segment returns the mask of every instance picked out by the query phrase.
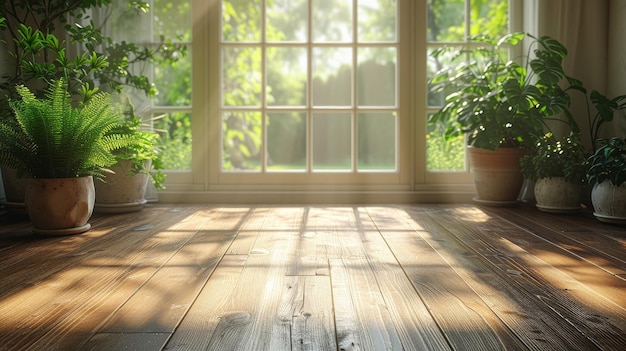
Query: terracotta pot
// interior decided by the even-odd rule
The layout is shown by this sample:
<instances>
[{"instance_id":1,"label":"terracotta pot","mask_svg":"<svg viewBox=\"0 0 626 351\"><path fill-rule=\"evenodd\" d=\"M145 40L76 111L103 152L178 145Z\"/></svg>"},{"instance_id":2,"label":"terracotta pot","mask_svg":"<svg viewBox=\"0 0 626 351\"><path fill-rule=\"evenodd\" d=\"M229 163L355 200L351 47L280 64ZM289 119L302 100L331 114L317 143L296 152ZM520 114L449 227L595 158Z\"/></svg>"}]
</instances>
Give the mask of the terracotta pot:
<instances>
[{"instance_id":1,"label":"terracotta pot","mask_svg":"<svg viewBox=\"0 0 626 351\"><path fill-rule=\"evenodd\" d=\"M581 210L584 189L581 184L576 184L566 181L564 177L539 178L535 184L534 191L536 202L536 206L540 211L559 213L576 212Z\"/></svg>"},{"instance_id":2,"label":"terracotta pot","mask_svg":"<svg viewBox=\"0 0 626 351\"><path fill-rule=\"evenodd\" d=\"M594 210L594 214L598 220L605 222L611 223L626 224L626 183L622 183L618 188L611 181L604 181L601 183L597 183L592 187L591 198Z\"/></svg>"},{"instance_id":3,"label":"terracotta pot","mask_svg":"<svg viewBox=\"0 0 626 351\"><path fill-rule=\"evenodd\" d=\"M467 150L469 156L471 169L474 174L474 180L478 196L474 200L478 202L493 205L510 205L516 203L524 180L521 171L519 160L523 155L527 154L526 148L499 148L495 150L482 149L469 146Z\"/></svg>"},{"instance_id":4,"label":"terracotta pot","mask_svg":"<svg viewBox=\"0 0 626 351\"><path fill-rule=\"evenodd\" d=\"M25 207L33 225L33 232L40 234L53 235L66 235L82 233L90 229L88 221L92 214L95 200L95 192L93 178L89 177L71 178L28 179L25 194Z\"/></svg>"},{"instance_id":5,"label":"terracotta pot","mask_svg":"<svg viewBox=\"0 0 626 351\"><path fill-rule=\"evenodd\" d=\"M110 168L116 173L112 174L107 174L104 180L95 182L96 196L95 211L101 213L120 213L136 211L140 210L146 202L145 197L146 188L149 180L149 175L141 173L129 175L132 168L132 161L128 160L120 160L116 165ZM146 169L150 168L150 161L146 161Z\"/></svg>"}]
</instances>

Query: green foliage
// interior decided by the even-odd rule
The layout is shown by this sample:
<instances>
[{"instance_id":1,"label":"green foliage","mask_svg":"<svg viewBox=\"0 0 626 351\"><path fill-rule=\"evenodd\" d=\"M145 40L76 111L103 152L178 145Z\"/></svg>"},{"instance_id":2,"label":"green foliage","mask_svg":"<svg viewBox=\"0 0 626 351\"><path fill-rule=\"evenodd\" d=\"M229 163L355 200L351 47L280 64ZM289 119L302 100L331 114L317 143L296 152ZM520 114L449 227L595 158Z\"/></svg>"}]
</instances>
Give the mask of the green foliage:
<instances>
[{"instance_id":1,"label":"green foliage","mask_svg":"<svg viewBox=\"0 0 626 351\"><path fill-rule=\"evenodd\" d=\"M176 44L166 35L148 39L158 44L139 45L130 40L120 39L114 34L120 23L115 21L121 16L132 26L126 29L126 33L132 33L138 23L152 9L147 1L109 0L77 0L67 1L47 0L32 2L13 0L0 1L0 16L7 16L7 22L0 24L0 30L5 30L13 41L9 43L9 51L15 63L15 69L0 80L1 99L19 98L14 86L27 85L38 96L42 96L42 90L60 78L68 83L68 90L75 100L87 101L100 90L120 92L125 86L136 89L151 97L158 96L158 90L142 69L141 63L153 63L158 68L177 64L186 54L186 45ZM126 119L125 134L134 138L134 144L117 152L119 158L135 156L139 158L135 163L134 171L146 172L142 165L145 158L153 156L152 166L155 170L150 173L157 188L161 188L165 176L160 169L164 166L156 147L158 135L138 130L137 120L133 117ZM169 20L162 12L160 18L167 20L159 25L159 29L177 28L181 24L177 19ZM187 65L187 92L186 104L190 105L190 64ZM11 120L11 112L7 105L0 102L0 107L5 107L0 116ZM190 30L185 30L185 36L184 40L190 41ZM79 47L84 51L74 52L66 48ZM178 83L182 75L173 75ZM175 33L178 37L178 32L171 30L167 34ZM176 10L181 11L184 6L178 6ZM178 95L174 92L167 97ZM51 33L58 34L63 40ZM161 9L168 8L164 4ZM156 79L162 77L157 74Z\"/></svg>"},{"instance_id":2,"label":"green foliage","mask_svg":"<svg viewBox=\"0 0 626 351\"><path fill-rule=\"evenodd\" d=\"M234 50L223 56L223 81L226 86L223 90L223 102L225 106L259 106L261 102L262 82L261 69L261 50L256 48ZM253 163L258 163L259 157L258 153L262 138L262 133L260 113L226 113L222 118L223 132L223 150L222 168L227 170L254 168ZM261 2L253 2L236 0L222 1L223 11L222 36L224 40L233 42L249 40L256 41L260 39L260 30ZM279 38L282 34L269 24L267 31L270 40ZM267 58L268 63L273 60L274 55ZM268 101L272 101L273 97L267 96Z\"/></svg>"},{"instance_id":3,"label":"green foliage","mask_svg":"<svg viewBox=\"0 0 626 351\"><path fill-rule=\"evenodd\" d=\"M606 123L613 121L615 112L621 110L626 110L626 95L621 95L610 99L594 89L587 98L585 89L581 85L580 90L585 94L587 106L589 129L591 141L595 149L599 140L599 136L600 128ZM593 113L589 102L594 106L595 111ZM622 116L626 119L626 115Z\"/></svg>"},{"instance_id":4,"label":"green foliage","mask_svg":"<svg viewBox=\"0 0 626 351\"><path fill-rule=\"evenodd\" d=\"M560 86L564 80L571 86L581 84L564 74L562 63L568 51L556 40L547 36L536 38L525 33L512 33L499 38L493 38L483 35L473 37L471 49L452 49L445 47L434 52L433 56L449 55L453 60L460 59L462 64L439 71L431 80L433 92L448 92L444 106L429 118L429 123L442 123L447 126L445 136L450 139L467 132L469 144L480 148L493 149L500 147L530 146L537 137L541 136L548 120L561 112L566 114L572 130L578 133L579 129L568 110L570 101L567 93L568 87L564 89ZM512 46L519 45L526 36L532 38L525 64L521 65L514 61L505 59L504 50ZM534 58L530 59L531 50L534 54Z\"/></svg>"},{"instance_id":5,"label":"green foliage","mask_svg":"<svg viewBox=\"0 0 626 351\"><path fill-rule=\"evenodd\" d=\"M429 0L427 9L428 13L428 36L430 41L447 42L460 42L465 40L467 34L471 35L474 34L483 33L493 37L499 37L506 34L509 27L508 14L509 0L472 0L470 3L470 10L469 14L470 24L470 33L465 33L465 23L464 18L465 4L465 0Z\"/></svg>"},{"instance_id":6,"label":"green foliage","mask_svg":"<svg viewBox=\"0 0 626 351\"><path fill-rule=\"evenodd\" d=\"M15 60L18 68L15 77L6 77L0 88L10 93L12 86L40 80L44 82L46 86L51 85L53 81L61 78L67 82L69 91L74 95L80 95L84 101L90 98L96 91L85 81L88 77L98 71L105 69L109 64L107 57L101 54L84 52L70 59L67 54L65 42L61 41L53 34L47 34L38 29L19 23L17 30L17 37L13 38L16 50L8 52Z\"/></svg>"},{"instance_id":7,"label":"green foliage","mask_svg":"<svg viewBox=\"0 0 626 351\"><path fill-rule=\"evenodd\" d=\"M116 160L130 160L132 163L129 176L140 173L149 175L151 180L157 189L166 189L163 184L166 177L162 170L163 166L160 149L157 144L158 135L154 132L142 130L141 119L135 115L134 108L128 97L122 95L122 112L124 119L120 125L111 130L110 134L115 134L122 135L130 141L128 145L114 151ZM150 164L149 169L146 165Z\"/></svg>"},{"instance_id":8,"label":"green foliage","mask_svg":"<svg viewBox=\"0 0 626 351\"><path fill-rule=\"evenodd\" d=\"M0 163L34 178L69 178L93 175L101 177L104 168L115 163L115 158L111 151L130 145L131 140L126 136L112 132L121 123L121 117L111 106L110 95L103 93L95 94L88 102L76 107L72 107L71 98L64 80L60 79L52 84L45 92L43 98L38 98L26 87L20 85L16 88L21 100L10 100L10 106L14 112L16 119L3 121L0 125Z\"/></svg>"},{"instance_id":9,"label":"green foliage","mask_svg":"<svg viewBox=\"0 0 626 351\"><path fill-rule=\"evenodd\" d=\"M589 184L600 183L607 181L611 181L615 186L619 186L626 181L626 138L614 137L610 139L602 139L598 141L599 146L593 155L588 159L590 166L586 174Z\"/></svg>"},{"instance_id":10,"label":"green foliage","mask_svg":"<svg viewBox=\"0 0 626 351\"><path fill-rule=\"evenodd\" d=\"M149 96L154 96L157 92L155 85L144 75L133 68L138 64L144 62L153 62L159 64L175 62L186 53L185 45L176 45L170 40L163 37L156 47L140 46L134 43L124 41L118 42L103 32L103 23L96 24L91 17L92 9L109 9L119 5L122 1L102 0L80 0L67 1L47 0L32 2L17 0L5 0L0 3L0 16L6 17L6 30L12 39L8 49L15 62L15 70L2 78L0 89L9 98L16 98L15 85L28 85L40 97L40 92L35 89L48 86L51 82L62 78L67 82L70 93L87 99L97 91L98 87L120 92L124 86L135 87ZM72 53L66 50L67 44L64 40L59 40L53 33L59 33L57 26L62 27L70 43L84 47L84 52ZM144 14L149 8L149 3L142 1L126 1L126 7L131 11ZM3 111L1 116L7 116L7 111ZM37 83L42 80L45 84Z\"/></svg>"},{"instance_id":11,"label":"green foliage","mask_svg":"<svg viewBox=\"0 0 626 351\"><path fill-rule=\"evenodd\" d=\"M461 135L455 138L446 138L442 137L443 131L443 127L441 125L437 125L431 132L426 135L426 143L427 169L433 171L456 170L464 170L465 166L465 154L464 156L465 142L464 137Z\"/></svg>"},{"instance_id":12,"label":"green foliage","mask_svg":"<svg viewBox=\"0 0 626 351\"><path fill-rule=\"evenodd\" d=\"M552 133L548 132L538 140L531 150L530 154L523 157L520 161L523 175L527 178L533 180L552 177L564 177L566 181L574 183L582 183L585 177L586 169L586 159L584 147L580 139L580 135L572 133L561 139L556 138Z\"/></svg>"},{"instance_id":13,"label":"green foliage","mask_svg":"<svg viewBox=\"0 0 626 351\"><path fill-rule=\"evenodd\" d=\"M191 169L192 153L191 119L189 114L185 113L169 113L155 118L155 130L158 134L157 141L157 147L160 151L159 157L163 168L174 170L187 170ZM158 164L153 166L157 168Z\"/></svg>"}]
</instances>

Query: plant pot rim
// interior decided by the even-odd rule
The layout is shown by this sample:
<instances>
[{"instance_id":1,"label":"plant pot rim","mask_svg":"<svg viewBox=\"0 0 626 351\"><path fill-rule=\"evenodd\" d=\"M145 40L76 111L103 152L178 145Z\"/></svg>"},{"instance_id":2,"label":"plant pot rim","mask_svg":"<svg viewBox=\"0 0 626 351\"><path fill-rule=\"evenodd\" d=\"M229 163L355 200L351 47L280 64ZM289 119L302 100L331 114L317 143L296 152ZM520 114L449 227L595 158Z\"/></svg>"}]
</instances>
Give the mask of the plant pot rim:
<instances>
[{"instance_id":1,"label":"plant pot rim","mask_svg":"<svg viewBox=\"0 0 626 351\"><path fill-rule=\"evenodd\" d=\"M529 149L527 148L522 146L518 147L499 147L495 149L482 148L471 145L467 145L467 149L471 150L474 152L505 152L503 153L509 152L513 153L517 152L526 151Z\"/></svg>"},{"instance_id":2,"label":"plant pot rim","mask_svg":"<svg viewBox=\"0 0 626 351\"><path fill-rule=\"evenodd\" d=\"M73 179L84 178L93 177L93 175L89 175L85 176L69 177L27 177L27 179L41 180L60 179Z\"/></svg>"}]
</instances>

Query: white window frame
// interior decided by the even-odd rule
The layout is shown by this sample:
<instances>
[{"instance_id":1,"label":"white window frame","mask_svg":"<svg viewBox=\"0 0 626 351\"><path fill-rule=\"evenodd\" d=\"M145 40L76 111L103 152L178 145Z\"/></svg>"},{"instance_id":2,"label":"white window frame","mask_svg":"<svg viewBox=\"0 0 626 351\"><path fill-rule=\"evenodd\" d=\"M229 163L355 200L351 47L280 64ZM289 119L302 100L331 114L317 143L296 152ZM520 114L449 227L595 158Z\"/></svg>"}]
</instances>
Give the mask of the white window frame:
<instances>
[{"instance_id":1,"label":"white window frame","mask_svg":"<svg viewBox=\"0 0 626 351\"><path fill-rule=\"evenodd\" d=\"M474 196L473 177L469 172L430 172L426 170L426 116L428 112L426 84L426 53L429 44L426 40L426 0L397 0L398 8L398 97L399 103L397 173L359 173L347 175L336 173L293 174L287 173L252 174L220 171L221 128L220 107L221 102L219 80L221 74L220 61L220 34L221 0L192 0L192 36L193 40L192 63L193 70L192 109L193 156L191 172L178 172L168 179L166 190L159 193L162 201L239 203L248 202L395 202L468 201ZM521 0L510 0L510 18L512 30L521 28Z\"/></svg>"}]
</instances>

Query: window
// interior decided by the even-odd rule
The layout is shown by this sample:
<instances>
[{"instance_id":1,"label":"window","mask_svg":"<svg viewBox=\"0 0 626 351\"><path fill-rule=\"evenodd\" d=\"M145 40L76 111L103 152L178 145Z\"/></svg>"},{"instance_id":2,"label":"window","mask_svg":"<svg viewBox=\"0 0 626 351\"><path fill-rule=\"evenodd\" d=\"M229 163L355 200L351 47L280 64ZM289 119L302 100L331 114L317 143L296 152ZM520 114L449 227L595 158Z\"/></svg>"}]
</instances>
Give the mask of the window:
<instances>
[{"instance_id":1,"label":"window","mask_svg":"<svg viewBox=\"0 0 626 351\"><path fill-rule=\"evenodd\" d=\"M427 62L428 80L437 71L450 65L459 64L458 60L452 63L449 57L434 58L431 53L442 46L466 46L471 35L486 34L497 37L510 33L509 16L509 0L490 0L486 1L468 0L428 0L427 8L428 13L427 44ZM429 123L427 127L426 143L427 165L427 171L466 171L465 154L465 141L463 137L447 140L442 135L446 127L440 124ZM429 115L444 103L444 95L428 93L427 102Z\"/></svg>"},{"instance_id":2,"label":"window","mask_svg":"<svg viewBox=\"0 0 626 351\"><path fill-rule=\"evenodd\" d=\"M223 0L221 10L221 76L220 105L222 147L220 168L222 172L297 173L336 172L340 173L397 172L398 127L397 66L398 59L397 6L394 0L329 0L323 1L293 0L251 1Z\"/></svg>"},{"instance_id":3,"label":"window","mask_svg":"<svg viewBox=\"0 0 626 351\"><path fill-rule=\"evenodd\" d=\"M145 93L126 88L125 92L131 95L135 113L143 118L144 125L158 132L163 165L165 169L172 171L191 170L192 147L191 142L191 91L192 87L191 76L191 0L150 0L144 1L147 5L140 11L130 6L129 2L116 0L108 7L102 8L101 17L112 37L118 42L127 41L155 50L159 50L175 57L176 62L135 63L132 67L137 73L148 77L158 90L154 98L147 97ZM132 57L127 59L132 62Z\"/></svg>"},{"instance_id":4,"label":"window","mask_svg":"<svg viewBox=\"0 0 626 351\"><path fill-rule=\"evenodd\" d=\"M153 102L152 111L152 119L153 127L160 135L160 147L165 170L190 171L192 167L192 140L191 117L192 107L191 94L192 88L191 5L191 0L152 0L152 26L151 35L152 45L184 45L185 51L173 65L153 65L152 78L158 85L159 92ZM173 42L162 44L163 37Z\"/></svg>"},{"instance_id":5,"label":"window","mask_svg":"<svg viewBox=\"0 0 626 351\"><path fill-rule=\"evenodd\" d=\"M189 55L175 67L154 67L154 78L160 85L161 94L152 105L156 129L163 131L164 148L168 149L171 168L164 200L188 201L191 194L201 201L214 201L216 194L244 193L251 190L270 191L292 191L337 190L436 194L427 199L439 200L444 192L473 192L472 180L465 166L464 140L443 141L441 126L427 124L427 116L441 105L443 97L428 93L427 80L437 69L453 63L434 59L428 54L442 45L466 45L470 35L486 30L493 34L501 34L516 26L511 24L515 18L508 15L519 3L515 0L177 0L152 0L154 18L150 33L170 35L188 47ZM158 37L150 37L153 43L159 42ZM193 53L191 49L191 31L193 35Z\"/></svg>"}]
</instances>

